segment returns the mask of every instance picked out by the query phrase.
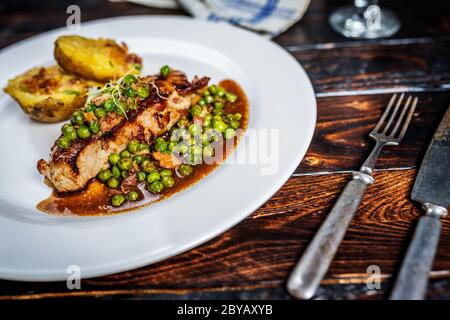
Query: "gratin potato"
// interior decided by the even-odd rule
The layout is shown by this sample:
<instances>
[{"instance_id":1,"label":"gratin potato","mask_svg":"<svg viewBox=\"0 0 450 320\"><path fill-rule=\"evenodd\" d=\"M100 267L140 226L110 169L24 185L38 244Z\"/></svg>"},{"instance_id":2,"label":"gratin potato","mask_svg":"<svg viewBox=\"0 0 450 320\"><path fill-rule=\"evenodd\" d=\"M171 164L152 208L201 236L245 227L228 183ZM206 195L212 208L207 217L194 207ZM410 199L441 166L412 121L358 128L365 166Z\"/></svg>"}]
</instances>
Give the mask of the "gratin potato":
<instances>
[{"instance_id":1,"label":"gratin potato","mask_svg":"<svg viewBox=\"0 0 450 320\"><path fill-rule=\"evenodd\" d=\"M128 49L125 43L117 44L114 40L106 39L93 39L72 35L70 36L62 36L57 39L55 43L54 56L59 65L67 71L78 75L84 78L102 82L106 82L113 79L117 79L127 73L139 74L141 67L142 59L136 55L128 53Z\"/></svg>"},{"instance_id":2,"label":"gratin potato","mask_svg":"<svg viewBox=\"0 0 450 320\"><path fill-rule=\"evenodd\" d=\"M82 107L86 100L89 87L94 87L103 85L99 83L82 79L75 75L69 74L56 65L49 67L36 67L8 81L8 84L4 91L13 97L20 105L25 113L29 114L34 119L43 122L52 123L67 120L75 110Z\"/></svg>"}]
</instances>

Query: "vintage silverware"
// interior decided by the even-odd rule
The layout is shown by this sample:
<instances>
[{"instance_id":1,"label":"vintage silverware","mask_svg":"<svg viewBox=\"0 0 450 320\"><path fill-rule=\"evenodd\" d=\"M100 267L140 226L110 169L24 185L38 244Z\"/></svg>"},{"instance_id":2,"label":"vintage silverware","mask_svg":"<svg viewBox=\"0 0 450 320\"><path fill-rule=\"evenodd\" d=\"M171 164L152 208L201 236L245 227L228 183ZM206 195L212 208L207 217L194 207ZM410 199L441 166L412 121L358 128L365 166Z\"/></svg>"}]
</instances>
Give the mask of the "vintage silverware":
<instances>
[{"instance_id":1,"label":"vintage silverware","mask_svg":"<svg viewBox=\"0 0 450 320\"><path fill-rule=\"evenodd\" d=\"M403 106L404 93L398 97L395 93L390 100L389 104L376 125L369 135L376 143L375 147L358 172L353 172L353 179L347 184L338 200L309 245L288 279L287 288L291 295L299 299L308 299L312 297L324 276L342 240L350 222L355 214L368 185L375 181L371 175L381 149L387 145L398 145L405 133L412 117L417 103L417 98L409 96Z\"/></svg>"},{"instance_id":2,"label":"vintage silverware","mask_svg":"<svg viewBox=\"0 0 450 320\"><path fill-rule=\"evenodd\" d=\"M399 274L394 286L390 299L397 300L416 300L423 299L425 294L428 280L428 274L431 268L439 239L441 228L441 223L440 218L448 214L447 210L450 202L450 106L436 131L424 158L414 185L411 197L414 200L421 203L426 214L420 218L411 243L408 249Z\"/></svg>"}]
</instances>

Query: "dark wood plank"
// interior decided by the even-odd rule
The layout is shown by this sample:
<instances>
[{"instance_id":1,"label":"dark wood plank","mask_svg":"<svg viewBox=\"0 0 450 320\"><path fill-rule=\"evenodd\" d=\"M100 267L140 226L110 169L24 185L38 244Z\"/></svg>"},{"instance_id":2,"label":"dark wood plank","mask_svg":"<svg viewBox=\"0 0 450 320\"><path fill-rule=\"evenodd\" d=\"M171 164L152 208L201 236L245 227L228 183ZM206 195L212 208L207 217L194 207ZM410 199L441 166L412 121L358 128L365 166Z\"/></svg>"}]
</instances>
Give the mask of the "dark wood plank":
<instances>
[{"instance_id":1,"label":"dark wood plank","mask_svg":"<svg viewBox=\"0 0 450 320\"><path fill-rule=\"evenodd\" d=\"M66 20L68 16L66 10L69 5L75 4L79 6L81 10L81 22L117 16L136 15L187 15L182 9L158 9L130 3L116 3L105 0L47 0L43 1L27 0L18 1L14 0L3 0L0 4L0 44L0 48L2 48L24 39L43 32L66 26Z\"/></svg>"},{"instance_id":2,"label":"dark wood plank","mask_svg":"<svg viewBox=\"0 0 450 320\"><path fill-rule=\"evenodd\" d=\"M318 48L342 46L360 46L372 43L378 43L386 40L350 40L334 32L328 24L328 19L331 13L336 9L340 7L350 5L353 1L345 0L315 0L310 2L310 7L302 19L287 31L276 38L275 41L286 47L293 49L304 48ZM450 9L450 2L445 0L433 0L432 4L422 0L409 0L407 3L401 0L381 1L382 6L390 9L398 15L401 21L402 26L398 33L388 39L389 44L401 43L406 40L412 42L422 41L429 42L434 38L441 37L448 37L450 34L450 16L447 14Z\"/></svg>"},{"instance_id":3,"label":"dark wood plank","mask_svg":"<svg viewBox=\"0 0 450 320\"><path fill-rule=\"evenodd\" d=\"M379 91L399 91L450 90L450 39L442 41L436 41L432 43L406 44L402 45L374 44L356 47L330 48L319 50L315 49L301 50L292 52L304 67L312 81L313 85L318 96L353 95L368 91L373 94Z\"/></svg>"},{"instance_id":4,"label":"dark wood plank","mask_svg":"<svg viewBox=\"0 0 450 320\"><path fill-rule=\"evenodd\" d=\"M440 40L431 38L418 38L414 41L399 41L399 39L370 41L366 43L345 40L344 45L339 36L333 33L324 37L309 24L309 19L323 28L329 28L322 18L317 20L315 14L326 15L324 8L332 7L343 3L331 1L331 5L321 1L313 1L305 18L281 37L291 37L305 43L299 46L293 41L278 41L289 49L304 66L313 82L317 95L355 94L380 90L450 90L450 24L449 18L435 15L450 6L450 2L438 1L438 6L409 6L420 12L417 17L422 17L431 26L414 31L420 36L420 30L430 30L430 35L436 35L434 31L449 35ZM48 5L33 1L14 1L8 0L0 4L0 48L41 32L64 26L67 19L66 8L73 1L48 1ZM83 21L122 15L153 14L186 14L181 10L162 10L126 3L115 3L100 0L88 1L84 0L76 2L81 8ZM303 28L318 39L302 40L297 28ZM431 27L437 20L441 26ZM323 43L319 48L311 43ZM324 45L323 41L336 41ZM411 29L405 25L406 31ZM401 10L411 12L414 10Z\"/></svg>"},{"instance_id":5,"label":"dark wood plank","mask_svg":"<svg viewBox=\"0 0 450 320\"><path fill-rule=\"evenodd\" d=\"M102 0L50 0L42 1L24 0L20 1L12 0L3 0L0 4L0 48L4 47L20 40L41 32L64 26L66 19L66 7L72 4L78 4L82 10L82 21L86 21L113 16L151 14L163 14L186 15L184 10L156 9L129 3L114 3ZM447 37L450 33L450 17L446 14L450 9L450 3L445 0L433 0L433 6L421 0L409 0L406 11L404 1L397 0L383 1L383 5L395 11L402 21L402 29L391 39L396 43L404 41L429 41L435 37ZM352 3L347 0L314 0L302 20L297 23L286 32L274 40L280 44L292 49L329 46L331 44L345 46L364 45L368 43L380 42L380 40L362 41L349 40L335 33L328 25L327 19L330 13L336 8Z\"/></svg>"},{"instance_id":6,"label":"dark wood plank","mask_svg":"<svg viewBox=\"0 0 450 320\"><path fill-rule=\"evenodd\" d=\"M189 293L196 294L219 291L244 292L267 288L283 288L287 275L317 229L349 178L349 174L292 177L276 195L245 221L220 236L193 250L156 264L128 272L82 281L82 290L74 293L65 290L65 283L46 283L40 284L0 281L0 294L5 298L17 297L32 298L70 296L144 296L148 297L164 295L182 296ZM370 187L352 224L323 283L327 285L365 283L367 279L367 266L378 265L388 286L402 258L416 221L421 213L420 209L408 199L416 171L411 169L392 172L381 172L374 174L377 184ZM444 218L442 235L433 269L433 276L450 277L450 220Z\"/></svg>"},{"instance_id":7,"label":"dark wood plank","mask_svg":"<svg viewBox=\"0 0 450 320\"><path fill-rule=\"evenodd\" d=\"M389 100L391 95L364 95L362 96L329 97L318 99L318 114L316 131L309 149L303 161L296 171L297 174L320 172L332 172L358 169L370 152L374 143L369 139L368 134L375 125ZM417 94L419 101L413 120L400 146L387 147L383 150L377 163L377 169L410 168L419 164L435 130L450 103L450 92L428 94Z\"/></svg>"}]
</instances>

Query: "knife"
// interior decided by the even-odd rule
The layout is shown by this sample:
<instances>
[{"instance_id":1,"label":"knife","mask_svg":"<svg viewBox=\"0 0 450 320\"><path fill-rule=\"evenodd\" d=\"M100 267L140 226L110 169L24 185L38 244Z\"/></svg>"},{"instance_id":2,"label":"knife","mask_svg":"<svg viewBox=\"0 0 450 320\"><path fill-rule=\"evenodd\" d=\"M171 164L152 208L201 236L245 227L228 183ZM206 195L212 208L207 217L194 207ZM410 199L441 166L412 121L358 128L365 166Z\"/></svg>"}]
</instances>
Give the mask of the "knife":
<instances>
[{"instance_id":1,"label":"knife","mask_svg":"<svg viewBox=\"0 0 450 320\"><path fill-rule=\"evenodd\" d=\"M447 215L450 202L450 106L434 135L423 160L413 188L411 198L421 204L426 214L420 218L414 233L412 241L408 249L390 297L391 300L420 300L424 298L428 279L428 274L431 269L437 246L442 225L440 218Z\"/></svg>"}]
</instances>

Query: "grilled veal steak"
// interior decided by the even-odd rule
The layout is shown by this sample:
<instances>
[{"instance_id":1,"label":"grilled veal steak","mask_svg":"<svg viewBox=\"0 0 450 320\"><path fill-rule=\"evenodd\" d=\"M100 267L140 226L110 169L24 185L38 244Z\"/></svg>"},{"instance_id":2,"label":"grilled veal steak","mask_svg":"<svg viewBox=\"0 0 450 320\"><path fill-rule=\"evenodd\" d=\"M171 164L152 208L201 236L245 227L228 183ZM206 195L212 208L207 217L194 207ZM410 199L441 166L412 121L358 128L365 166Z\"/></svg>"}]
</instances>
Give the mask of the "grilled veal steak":
<instances>
[{"instance_id":1,"label":"grilled veal steak","mask_svg":"<svg viewBox=\"0 0 450 320\"><path fill-rule=\"evenodd\" d=\"M75 138L68 147L58 143L53 144L51 152L51 158L48 162L42 159L38 161L37 167L39 172L44 175L49 183L59 192L72 192L84 189L89 181L97 175L99 171L108 167L108 156L113 153L117 153L124 149L131 140L136 139L150 144L157 137L169 130L182 116L186 114L190 106L198 100L200 94L207 88L209 78L196 78L190 83L184 74L178 71L172 71L165 79L159 75L140 78L133 84L133 88L147 88L147 97L120 95L123 90L120 84L111 84L98 93L96 97L89 99L87 104L83 110L83 117L85 124L94 122L98 124L99 129L98 133L92 134L87 138ZM97 113L89 111L90 106L104 109L108 100L113 100L117 106L115 111L109 112L103 117L96 117Z\"/></svg>"}]
</instances>

